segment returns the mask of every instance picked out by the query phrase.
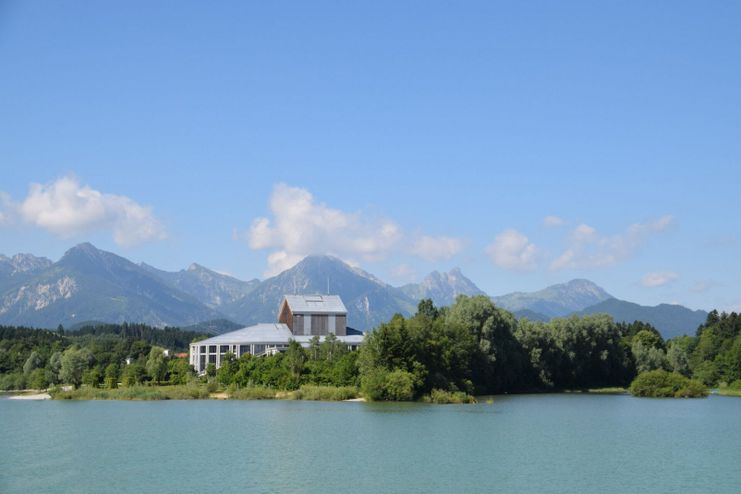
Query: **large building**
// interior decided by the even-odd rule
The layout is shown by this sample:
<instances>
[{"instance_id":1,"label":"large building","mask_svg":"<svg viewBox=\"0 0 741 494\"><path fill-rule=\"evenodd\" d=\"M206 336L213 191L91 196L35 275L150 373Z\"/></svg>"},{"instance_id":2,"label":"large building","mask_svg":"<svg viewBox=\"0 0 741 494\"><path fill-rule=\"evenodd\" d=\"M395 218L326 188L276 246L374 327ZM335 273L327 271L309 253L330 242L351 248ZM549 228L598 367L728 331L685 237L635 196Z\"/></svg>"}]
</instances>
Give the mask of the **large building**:
<instances>
[{"instance_id":1,"label":"large building","mask_svg":"<svg viewBox=\"0 0 741 494\"><path fill-rule=\"evenodd\" d=\"M363 334L347 326L347 311L340 297L335 295L286 295L280 304L277 323L261 323L190 344L190 363L198 373L203 373L211 362L219 369L222 360L227 353L232 353L238 358L245 354L260 356L273 354L285 350L292 339L308 348L313 337L318 336L321 342L329 334L336 335L337 339L346 344L350 350L356 350L363 340Z\"/></svg>"}]
</instances>

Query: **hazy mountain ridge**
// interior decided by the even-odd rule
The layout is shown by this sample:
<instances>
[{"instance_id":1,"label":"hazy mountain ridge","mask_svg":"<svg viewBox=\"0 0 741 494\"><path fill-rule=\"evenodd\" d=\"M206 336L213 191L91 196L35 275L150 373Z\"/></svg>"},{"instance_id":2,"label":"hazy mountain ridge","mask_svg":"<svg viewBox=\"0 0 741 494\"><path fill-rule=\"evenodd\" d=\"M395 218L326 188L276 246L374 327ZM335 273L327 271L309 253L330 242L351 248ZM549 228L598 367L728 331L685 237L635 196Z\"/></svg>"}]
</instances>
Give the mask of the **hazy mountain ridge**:
<instances>
[{"instance_id":1,"label":"hazy mountain ridge","mask_svg":"<svg viewBox=\"0 0 741 494\"><path fill-rule=\"evenodd\" d=\"M141 322L157 326L172 325L185 325L222 317L219 313L207 307L194 298L169 286L142 268L122 257L100 250L87 243L72 247L60 260L37 272L33 276L10 285L0 295L0 323L29 325L43 327L55 327L59 324L72 325L81 320L97 320L107 322Z\"/></svg>"},{"instance_id":2,"label":"hazy mountain ridge","mask_svg":"<svg viewBox=\"0 0 741 494\"><path fill-rule=\"evenodd\" d=\"M579 311L576 315L582 315L606 313L612 316L615 321L626 322L642 321L650 324L659 329L665 339L685 334L694 335L699 325L703 324L706 320L708 313L702 310L692 310L680 305L666 304L660 304L656 306L645 306L613 298Z\"/></svg>"},{"instance_id":3,"label":"hazy mountain ridge","mask_svg":"<svg viewBox=\"0 0 741 494\"><path fill-rule=\"evenodd\" d=\"M556 284L535 292L515 292L491 298L495 304L514 313L526 310L551 318L564 316L581 310L614 297L593 282L583 279L575 279L565 283Z\"/></svg>"},{"instance_id":4,"label":"hazy mountain ridge","mask_svg":"<svg viewBox=\"0 0 741 494\"><path fill-rule=\"evenodd\" d=\"M234 302L246 296L260 284L259 280L255 279L248 281L243 281L228 275L215 272L194 262L186 269L175 272L164 271L144 263L140 263L140 266L174 288L182 291L194 297L209 307L215 309Z\"/></svg>"},{"instance_id":5,"label":"hazy mountain ridge","mask_svg":"<svg viewBox=\"0 0 741 494\"><path fill-rule=\"evenodd\" d=\"M458 295L476 296L477 295L486 295L483 291L478 288L471 280L464 276L459 267L455 268L446 273L441 273L437 271L433 271L421 282L417 284L407 284L398 289L412 300L419 300L427 298L431 299L436 306L443 306L452 305Z\"/></svg>"},{"instance_id":6,"label":"hazy mountain ridge","mask_svg":"<svg viewBox=\"0 0 741 494\"><path fill-rule=\"evenodd\" d=\"M457 268L445 273L434 271L419 283L393 287L371 274L331 256L309 256L292 268L269 279L245 281L213 271L195 263L177 272L164 271L143 263L139 265L86 243L72 248L57 262L27 254L0 257L0 324L19 324L54 328L60 323L73 327L84 321L119 322L141 322L158 326L189 326L221 333L242 325L275 320L279 303L284 294L320 294L330 292L341 296L348 310L348 324L356 329L369 330L398 313L411 316L421 298L430 298L439 306L451 305L459 294L471 296L486 295ZM573 314L608 313L617 321L643 320L654 325L667 337L686 332L693 333L708 313L666 304L648 307L616 299L592 281L576 279L530 293L516 292L491 298L497 305L511 311L518 317L544 321Z\"/></svg>"}]
</instances>

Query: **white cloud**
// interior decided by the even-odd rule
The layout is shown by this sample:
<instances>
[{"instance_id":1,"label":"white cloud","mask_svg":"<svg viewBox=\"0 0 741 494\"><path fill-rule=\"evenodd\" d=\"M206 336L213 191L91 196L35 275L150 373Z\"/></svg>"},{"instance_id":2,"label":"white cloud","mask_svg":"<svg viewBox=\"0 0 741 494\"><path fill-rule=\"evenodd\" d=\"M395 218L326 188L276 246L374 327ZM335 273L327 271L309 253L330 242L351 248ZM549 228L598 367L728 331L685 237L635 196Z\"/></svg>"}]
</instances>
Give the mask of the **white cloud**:
<instances>
[{"instance_id":1,"label":"white cloud","mask_svg":"<svg viewBox=\"0 0 741 494\"><path fill-rule=\"evenodd\" d=\"M672 272L652 272L646 274L641 280L641 284L645 287L651 288L658 287L666 285L675 281L679 278L679 274Z\"/></svg>"},{"instance_id":2,"label":"white cloud","mask_svg":"<svg viewBox=\"0 0 741 494\"><path fill-rule=\"evenodd\" d=\"M166 232L163 226L148 207L143 206L128 197L100 192L88 186L81 186L75 178L63 177L49 184L31 184L27 197L19 203L13 205L13 212L21 221L44 229L54 234L64 237L71 237L92 231L111 230L116 244L123 246L133 246L144 242L166 238Z\"/></svg>"},{"instance_id":3,"label":"white cloud","mask_svg":"<svg viewBox=\"0 0 741 494\"><path fill-rule=\"evenodd\" d=\"M544 226L551 228L561 226L565 224L565 221L561 218L557 216L553 215L549 215L544 218L543 222Z\"/></svg>"},{"instance_id":4,"label":"white cloud","mask_svg":"<svg viewBox=\"0 0 741 494\"><path fill-rule=\"evenodd\" d=\"M255 250L266 249L274 250L268 255L268 269L265 276L273 275L293 266L304 257L311 254L331 254L349 261L360 259L366 261L380 260L392 253L405 253L428 259L450 258L462 249L462 241L451 237L434 237L423 235L414 237L405 235L399 225L392 220L373 218L361 213L348 213L318 202L308 190L279 183L274 188L270 200L271 218L260 217L253 221L247 236L249 247Z\"/></svg>"},{"instance_id":5,"label":"white cloud","mask_svg":"<svg viewBox=\"0 0 741 494\"><path fill-rule=\"evenodd\" d=\"M411 249L411 253L429 261L445 260L449 259L460 252L463 248L463 240L456 238L443 236L435 237L424 235L420 235L414 242Z\"/></svg>"},{"instance_id":6,"label":"white cloud","mask_svg":"<svg viewBox=\"0 0 741 494\"><path fill-rule=\"evenodd\" d=\"M10 196L6 193L0 191L0 226L7 225L12 223L14 218L13 209L14 211L14 205Z\"/></svg>"},{"instance_id":7,"label":"white cloud","mask_svg":"<svg viewBox=\"0 0 741 494\"><path fill-rule=\"evenodd\" d=\"M416 277L416 271L411 267L407 264L403 263L391 269L391 274L395 279L407 282L407 281L412 282Z\"/></svg>"},{"instance_id":8,"label":"white cloud","mask_svg":"<svg viewBox=\"0 0 741 494\"><path fill-rule=\"evenodd\" d=\"M503 268L514 270L533 270L536 266L536 262L535 258L537 250L534 244L523 234L513 229L508 229L496 236L495 241L487 247L486 251L496 265Z\"/></svg>"},{"instance_id":9,"label":"white cloud","mask_svg":"<svg viewBox=\"0 0 741 494\"><path fill-rule=\"evenodd\" d=\"M549 265L552 270L567 269L585 269L611 266L630 257L653 235L666 231L673 223L673 217L668 215L648 223L630 225L624 232L614 235L600 235L595 228L585 224L578 225L572 232L568 247Z\"/></svg>"}]
</instances>

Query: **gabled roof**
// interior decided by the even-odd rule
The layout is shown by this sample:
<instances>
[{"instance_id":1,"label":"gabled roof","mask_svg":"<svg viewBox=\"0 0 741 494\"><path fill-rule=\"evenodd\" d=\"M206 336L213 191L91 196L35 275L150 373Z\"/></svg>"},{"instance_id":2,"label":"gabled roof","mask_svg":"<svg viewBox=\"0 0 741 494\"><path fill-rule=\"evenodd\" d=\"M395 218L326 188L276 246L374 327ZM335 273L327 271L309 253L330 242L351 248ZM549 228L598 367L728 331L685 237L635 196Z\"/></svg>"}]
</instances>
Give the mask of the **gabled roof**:
<instances>
[{"instance_id":1,"label":"gabled roof","mask_svg":"<svg viewBox=\"0 0 741 494\"><path fill-rule=\"evenodd\" d=\"M346 314L347 310L344 305L340 297L336 295L285 295L284 299L288 304L293 313L316 313L339 314Z\"/></svg>"}]
</instances>

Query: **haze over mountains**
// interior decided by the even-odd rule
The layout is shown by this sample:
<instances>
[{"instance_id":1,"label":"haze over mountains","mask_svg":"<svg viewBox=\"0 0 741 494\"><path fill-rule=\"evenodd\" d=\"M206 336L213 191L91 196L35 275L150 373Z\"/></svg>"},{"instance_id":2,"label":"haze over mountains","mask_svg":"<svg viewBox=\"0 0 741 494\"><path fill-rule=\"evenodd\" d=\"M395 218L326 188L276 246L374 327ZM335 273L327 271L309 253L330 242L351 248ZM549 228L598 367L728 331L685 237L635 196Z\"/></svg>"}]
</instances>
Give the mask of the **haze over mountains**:
<instances>
[{"instance_id":1,"label":"haze over mountains","mask_svg":"<svg viewBox=\"0 0 741 494\"><path fill-rule=\"evenodd\" d=\"M243 281L196 264L176 272L164 271L143 263L136 264L118 255L100 250L87 242L70 248L58 262L27 254L19 254L12 257L0 256L0 323L55 328L59 324L72 328L88 321L113 322L141 322L158 326L193 326L213 332L232 330L237 326L275 320L278 303L284 294L317 293L338 293L348 308L348 324L356 329L368 330L389 319L396 313L413 314L420 299L431 298L437 306L451 305L458 295L486 295L457 268L447 273L433 272L420 283L394 287L365 272L331 256L309 256L292 268L264 281L257 280ZM578 279L530 293L516 292L492 298L495 303L521 317L542 321L574 314L608 313L618 320L642 320L656 326L666 337L693 332L705 319L707 312L690 310L681 306L664 304L654 307L642 306L616 299L599 286L587 280Z\"/></svg>"}]
</instances>

